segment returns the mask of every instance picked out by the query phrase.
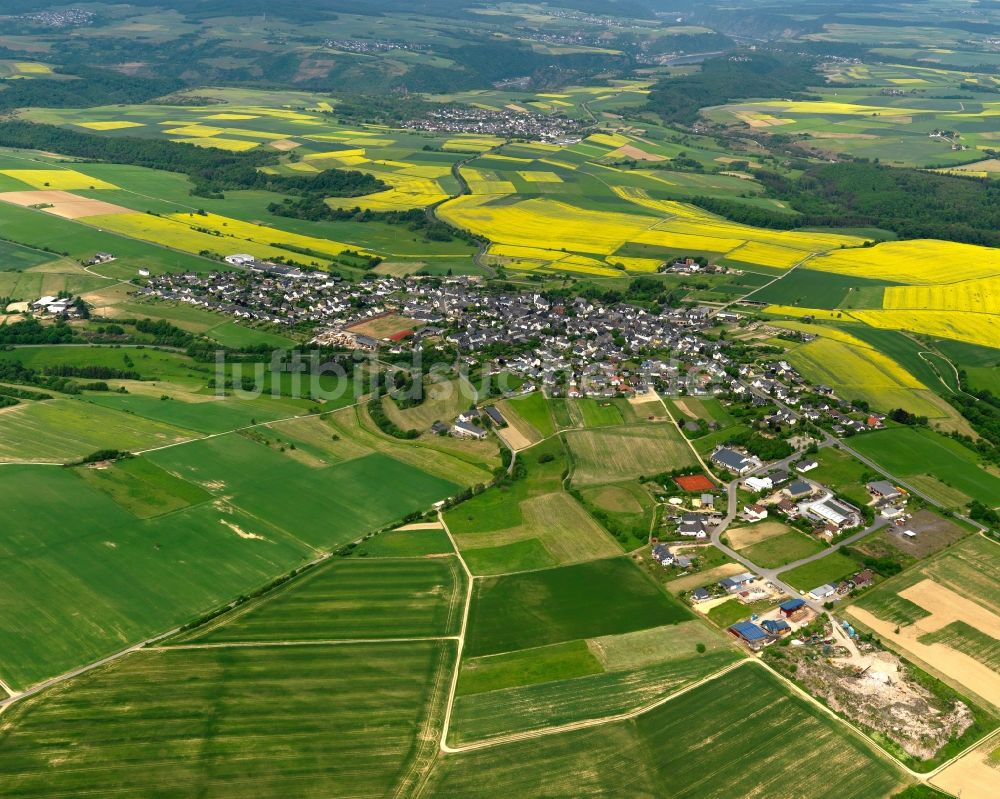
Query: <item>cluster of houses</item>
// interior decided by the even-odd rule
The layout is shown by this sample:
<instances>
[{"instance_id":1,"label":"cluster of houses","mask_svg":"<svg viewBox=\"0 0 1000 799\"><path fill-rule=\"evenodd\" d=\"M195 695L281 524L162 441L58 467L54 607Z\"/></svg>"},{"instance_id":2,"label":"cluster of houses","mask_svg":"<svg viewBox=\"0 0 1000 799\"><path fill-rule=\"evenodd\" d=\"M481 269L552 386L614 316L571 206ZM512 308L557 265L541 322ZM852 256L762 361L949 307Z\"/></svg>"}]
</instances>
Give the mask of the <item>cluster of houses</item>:
<instances>
[{"instance_id":1,"label":"cluster of houses","mask_svg":"<svg viewBox=\"0 0 1000 799\"><path fill-rule=\"evenodd\" d=\"M769 614L769 619L742 621L729 627L729 633L754 651L758 651L762 648L790 635L796 629L811 620L812 613L806 602L800 598L791 598L779 604L777 610Z\"/></svg>"},{"instance_id":2,"label":"cluster of houses","mask_svg":"<svg viewBox=\"0 0 1000 799\"><path fill-rule=\"evenodd\" d=\"M824 384L811 385L793 366L782 360L761 365L741 363L737 370L739 378L729 389L736 395L757 395L755 399L763 399L763 394L788 407L780 408L762 420L763 425L791 428L809 422L828 428L834 435L847 436L884 428L885 414L857 410L848 402L838 399L833 388ZM788 332L772 329L776 332Z\"/></svg>"},{"instance_id":3,"label":"cluster of houses","mask_svg":"<svg viewBox=\"0 0 1000 799\"><path fill-rule=\"evenodd\" d=\"M746 504L741 515L750 523L767 519L771 510L788 520L805 519L813 523L814 533L829 540L844 531L860 526L865 518L860 509L840 498L822 484L799 477L794 477L787 471L779 467L764 475L747 477L740 484L746 489L755 493L774 492L758 502ZM794 466L799 471L808 471L815 467L815 462L808 459Z\"/></svg>"},{"instance_id":4,"label":"cluster of houses","mask_svg":"<svg viewBox=\"0 0 1000 799\"><path fill-rule=\"evenodd\" d=\"M869 587L874 581L875 575L872 570L866 568L854 574L849 578L836 583L827 583L807 591L807 596L816 601L830 601L846 595L854 590Z\"/></svg>"},{"instance_id":5,"label":"cluster of houses","mask_svg":"<svg viewBox=\"0 0 1000 799\"><path fill-rule=\"evenodd\" d=\"M351 283L326 273L258 261L250 255L233 254L225 260L237 269L204 274L178 273L153 276L138 290L141 295L190 304L251 322L314 326L318 343L367 350L386 348L392 353L422 346L427 339L443 339L468 358L502 345L508 351L495 361L498 367L529 382L529 387L543 387L548 395L609 397L642 392L671 382L692 368L709 381L727 379L722 345L698 334L712 325L708 308L666 309L660 313L621 304L608 306L583 298L558 303L536 293L499 293L485 289L477 277L383 277ZM383 341L351 331L356 325L393 312L413 323L407 341ZM646 349L670 349L680 361L641 357ZM625 365L639 361L639 368Z\"/></svg>"},{"instance_id":6,"label":"cluster of houses","mask_svg":"<svg viewBox=\"0 0 1000 799\"><path fill-rule=\"evenodd\" d=\"M346 283L337 276L317 271L306 271L284 265L262 262L249 255L236 254L225 257L228 263L241 269L206 273L167 273L150 278L138 291L139 295L183 303L229 315L239 320L289 326L304 324L322 324L333 318L342 318L348 324L385 310L375 310L395 289ZM360 307L352 306L363 297Z\"/></svg>"},{"instance_id":7,"label":"cluster of houses","mask_svg":"<svg viewBox=\"0 0 1000 799\"><path fill-rule=\"evenodd\" d=\"M542 115L530 112L522 107L493 110L449 105L431 111L422 117L405 121L401 128L439 133L469 133L506 138L528 139L565 145L577 143L580 139L580 124L561 114Z\"/></svg>"}]
</instances>

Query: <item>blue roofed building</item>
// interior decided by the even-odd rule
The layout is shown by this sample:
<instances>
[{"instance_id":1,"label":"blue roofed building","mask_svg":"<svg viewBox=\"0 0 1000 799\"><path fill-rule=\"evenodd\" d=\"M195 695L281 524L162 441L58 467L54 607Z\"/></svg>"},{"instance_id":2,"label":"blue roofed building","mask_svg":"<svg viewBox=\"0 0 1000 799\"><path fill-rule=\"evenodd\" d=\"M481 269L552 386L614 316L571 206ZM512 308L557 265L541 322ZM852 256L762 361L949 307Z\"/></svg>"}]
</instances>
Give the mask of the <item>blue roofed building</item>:
<instances>
[{"instance_id":1,"label":"blue roofed building","mask_svg":"<svg viewBox=\"0 0 1000 799\"><path fill-rule=\"evenodd\" d=\"M783 619L774 620L768 619L761 622L761 627L769 634L773 636L781 636L791 633L791 626Z\"/></svg>"},{"instance_id":2,"label":"blue roofed building","mask_svg":"<svg viewBox=\"0 0 1000 799\"><path fill-rule=\"evenodd\" d=\"M764 646L769 640L769 635L761 627L754 623L747 621L743 621L735 624L729 628L729 632L746 643L752 649L757 650Z\"/></svg>"},{"instance_id":3,"label":"blue roofed building","mask_svg":"<svg viewBox=\"0 0 1000 799\"><path fill-rule=\"evenodd\" d=\"M801 610L806 604L804 600L800 598L793 598L784 602L779 605L780 612L785 616L790 616Z\"/></svg>"}]
</instances>

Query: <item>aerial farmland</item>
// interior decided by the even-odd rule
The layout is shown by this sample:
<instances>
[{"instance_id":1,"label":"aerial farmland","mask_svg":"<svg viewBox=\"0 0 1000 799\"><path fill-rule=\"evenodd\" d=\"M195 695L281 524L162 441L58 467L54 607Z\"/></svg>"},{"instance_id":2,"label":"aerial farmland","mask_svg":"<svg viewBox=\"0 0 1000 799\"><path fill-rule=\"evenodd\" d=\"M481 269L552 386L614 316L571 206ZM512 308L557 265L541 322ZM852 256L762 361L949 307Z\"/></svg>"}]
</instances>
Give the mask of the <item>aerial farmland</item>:
<instances>
[{"instance_id":1,"label":"aerial farmland","mask_svg":"<svg viewBox=\"0 0 1000 799\"><path fill-rule=\"evenodd\" d=\"M830 6L565 0L559 4L308 0L262 9L219 0L138 0L67 7L41 0L8 0L0 24L0 546L0 797L243 798L573 799L995 799L1000 783L1000 109L1000 14L988 2Z\"/></svg>"}]
</instances>

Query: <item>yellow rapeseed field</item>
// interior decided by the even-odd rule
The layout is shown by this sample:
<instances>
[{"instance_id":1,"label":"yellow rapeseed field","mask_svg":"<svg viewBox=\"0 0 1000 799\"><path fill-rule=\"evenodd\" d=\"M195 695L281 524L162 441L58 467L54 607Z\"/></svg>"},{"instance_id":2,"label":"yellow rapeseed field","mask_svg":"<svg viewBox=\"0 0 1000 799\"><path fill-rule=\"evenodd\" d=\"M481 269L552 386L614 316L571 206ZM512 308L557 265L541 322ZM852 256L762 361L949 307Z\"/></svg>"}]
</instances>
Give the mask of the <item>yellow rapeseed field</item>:
<instances>
[{"instance_id":1,"label":"yellow rapeseed field","mask_svg":"<svg viewBox=\"0 0 1000 799\"><path fill-rule=\"evenodd\" d=\"M612 134L596 133L589 136L584 140L587 142L607 146L616 149L631 143L631 140L624 136L617 134Z\"/></svg>"},{"instance_id":2,"label":"yellow rapeseed field","mask_svg":"<svg viewBox=\"0 0 1000 799\"><path fill-rule=\"evenodd\" d=\"M885 289L883 297L883 309L888 310L922 310L967 311L1000 315L1000 276L988 278L962 281L953 283L933 285L890 286ZM1000 262L1000 251L997 256Z\"/></svg>"},{"instance_id":3,"label":"yellow rapeseed field","mask_svg":"<svg viewBox=\"0 0 1000 799\"><path fill-rule=\"evenodd\" d=\"M907 331L934 337L947 338L995 348L1000 340L1000 316L990 313L982 313L962 311L920 310L875 310L871 311L852 311L851 316L874 327Z\"/></svg>"},{"instance_id":4,"label":"yellow rapeseed field","mask_svg":"<svg viewBox=\"0 0 1000 799\"><path fill-rule=\"evenodd\" d=\"M392 187L384 191L358 197L346 198L329 198L326 203L335 208L360 208L375 211L385 211L406 210L428 206L445 200L448 196L435 180L391 171L378 171L377 176Z\"/></svg>"},{"instance_id":5,"label":"yellow rapeseed field","mask_svg":"<svg viewBox=\"0 0 1000 799\"><path fill-rule=\"evenodd\" d=\"M949 417L947 405L941 404L929 390L894 360L863 344L854 345L826 335L827 330L810 331L820 333L820 338L791 350L785 357L807 377L815 382L835 386L839 395L846 399L858 399L868 401L874 408L885 409L901 407L911 412L931 418Z\"/></svg>"},{"instance_id":6,"label":"yellow rapeseed field","mask_svg":"<svg viewBox=\"0 0 1000 799\"><path fill-rule=\"evenodd\" d=\"M45 75L52 74L53 71L50 65L38 62L16 62L14 65L18 72L25 75Z\"/></svg>"},{"instance_id":7,"label":"yellow rapeseed field","mask_svg":"<svg viewBox=\"0 0 1000 799\"><path fill-rule=\"evenodd\" d=\"M117 189L118 187L110 183L70 169L10 169L0 170L0 174L16 179L36 189L70 190L91 189Z\"/></svg>"},{"instance_id":8,"label":"yellow rapeseed field","mask_svg":"<svg viewBox=\"0 0 1000 799\"><path fill-rule=\"evenodd\" d=\"M146 126L142 123L129 121L91 121L89 122L80 122L74 123L76 126L98 131L107 131Z\"/></svg>"},{"instance_id":9,"label":"yellow rapeseed field","mask_svg":"<svg viewBox=\"0 0 1000 799\"><path fill-rule=\"evenodd\" d=\"M800 262L811 255L810 251L786 247L779 245L755 241L751 241L728 253L726 258L746 263L779 268L788 268Z\"/></svg>"},{"instance_id":10,"label":"yellow rapeseed field","mask_svg":"<svg viewBox=\"0 0 1000 799\"><path fill-rule=\"evenodd\" d=\"M546 198L534 198L507 205L488 205L490 196L458 196L438 208L438 215L456 226L482 234L497 243L557 250L564 249L583 254L610 255L629 240L636 240L656 219L637 215L595 211L575 207Z\"/></svg>"},{"instance_id":11,"label":"yellow rapeseed field","mask_svg":"<svg viewBox=\"0 0 1000 799\"><path fill-rule=\"evenodd\" d=\"M526 170L516 172L522 179L528 182L553 182L555 183L562 182L562 178L556 173L549 171L537 171Z\"/></svg>"},{"instance_id":12,"label":"yellow rapeseed field","mask_svg":"<svg viewBox=\"0 0 1000 799\"><path fill-rule=\"evenodd\" d=\"M338 255L347 249L358 249L347 244L327 239L303 235L214 214L179 213L171 215L167 218L196 229L207 230L222 236L267 245L289 245L298 249L307 250L332 257Z\"/></svg>"},{"instance_id":13,"label":"yellow rapeseed field","mask_svg":"<svg viewBox=\"0 0 1000 799\"><path fill-rule=\"evenodd\" d=\"M630 272L655 272L664 262L660 259L611 255L606 258L607 263L612 265L621 264Z\"/></svg>"},{"instance_id":14,"label":"yellow rapeseed field","mask_svg":"<svg viewBox=\"0 0 1000 799\"><path fill-rule=\"evenodd\" d=\"M136 212L134 213L91 216L79 220L91 226L141 240L196 254L206 251L224 255L244 252L263 259L289 256L289 251L246 240L222 237L193 230L189 225L170 218Z\"/></svg>"},{"instance_id":15,"label":"yellow rapeseed field","mask_svg":"<svg viewBox=\"0 0 1000 799\"><path fill-rule=\"evenodd\" d=\"M442 149L446 151L457 152L466 152L470 153L483 152L503 144L504 140L496 137L486 136L466 136L448 140L442 145Z\"/></svg>"},{"instance_id":16,"label":"yellow rapeseed field","mask_svg":"<svg viewBox=\"0 0 1000 799\"><path fill-rule=\"evenodd\" d=\"M512 182L501 179L499 175L493 171L464 167L461 171L467 182L472 193L479 195L501 195L514 193L516 190Z\"/></svg>"},{"instance_id":17,"label":"yellow rapeseed field","mask_svg":"<svg viewBox=\"0 0 1000 799\"><path fill-rule=\"evenodd\" d=\"M214 137L189 137L171 140L180 143L185 143L200 147L213 148L234 152L241 152L250 150L257 147L258 143L251 141Z\"/></svg>"},{"instance_id":18,"label":"yellow rapeseed field","mask_svg":"<svg viewBox=\"0 0 1000 799\"><path fill-rule=\"evenodd\" d=\"M810 260L807 268L865 277L878 278L907 284L928 284L959 281L1000 275L1000 258L996 249L973 245L927 239L916 240L880 243L874 247L842 250Z\"/></svg>"},{"instance_id":19,"label":"yellow rapeseed field","mask_svg":"<svg viewBox=\"0 0 1000 799\"><path fill-rule=\"evenodd\" d=\"M177 127L165 129L164 133L174 136L180 136L190 138L197 138L212 137L220 134L224 132L224 128L197 124L190 124Z\"/></svg>"}]
</instances>

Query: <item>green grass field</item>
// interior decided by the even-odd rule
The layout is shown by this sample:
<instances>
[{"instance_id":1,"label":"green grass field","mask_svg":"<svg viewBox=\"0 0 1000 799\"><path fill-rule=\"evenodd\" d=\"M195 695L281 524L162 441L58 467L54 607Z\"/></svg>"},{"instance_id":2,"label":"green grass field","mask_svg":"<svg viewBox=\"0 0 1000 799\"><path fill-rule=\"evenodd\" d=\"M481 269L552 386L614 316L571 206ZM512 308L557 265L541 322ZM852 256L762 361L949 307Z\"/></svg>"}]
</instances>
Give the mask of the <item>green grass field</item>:
<instances>
[{"instance_id":1,"label":"green grass field","mask_svg":"<svg viewBox=\"0 0 1000 799\"><path fill-rule=\"evenodd\" d=\"M131 643L180 623L284 572L313 555L312 549L271 525L231 507L223 509L204 504L142 521L70 470L41 466L4 466L0 478L5 503L5 527L11 531L0 544L6 574L0 590L0 609L8 621L0 632L0 674L8 682L20 688L123 648ZM233 527L258 539L242 538Z\"/></svg>"},{"instance_id":2,"label":"green grass field","mask_svg":"<svg viewBox=\"0 0 1000 799\"><path fill-rule=\"evenodd\" d=\"M800 559L823 551L826 547L815 539L803 533L793 530L750 546L741 550L741 554L753 562L764 568L776 568Z\"/></svg>"},{"instance_id":3,"label":"green grass field","mask_svg":"<svg viewBox=\"0 0 1000 799\"><path fill-rule=\"evenodd\" d=\"M114 501L140 519L150 518L209 501L213 496L201 487L176 477L145 458L140 457L117 461L107 466L93 467L78 467L75 471L85 482L106 494Z\"/></svg>"},{"instance_id":4,"label":"green grass field","mask_svg":"<svg viewBox=\"0 0 1000 799\"><path fill-rule=\"evenodd\" d=\"M979 466L975 453L955 441L929 430L906 428L891 428L852 438L851 446L890 472L904 478L922 475L929 475L947 486L958 490L991 506L1000 505L1000 479Z\"/></svg>"},{"instance_id":5,"label":"green grass field","mask_svg":"<svg viewBox=\"0 0 1000 799\"><path fill-rule=\"evenodd\" d=\"M367 557L422 557L432 555L450 554L454 551L446 533L442 530L408 530L386 531L364 541L354 550L354 554Z\"/></svg>"},{"instance_id":6,"label":"green grass field","mask_svg":"<svg viewBox=\"0 0 1000 799\"><path fill-rule=\"evenodd\" d=\"M595 797L603 796L666 797L673 799L729 796L736 784L741 794L774 797L811 797L815 799L866 799L888 795L905 783L901 772L845 726L789 691L757 665L747 665L700 687L632 720L507 744L471 752L445 755L434 770L427 795L463 799L497 799L510 796ZM788 752L794 750L794 768L788 768Z\"/></svg>"},{"instance_id":7,"label":"green grass field","mask_svg":"<svg viewBox=\"0 0 1000 799\"><path fill-rule=\"evenodd\" d=\"M687 620L691 615L681 604L669 597L626 558L612 558L539 571L481 579L476 581L465 652L471 657L546 645L574 639L621 633Z\"/></svg>"},{"instance_id":8,"label":"green grass field","mask_svg":"<svg viewBox=\"0 0 1000 799\"><path fill-rule=\"evenodd\" d=\"M805 592L824 584L837 582L862 568L858 562L838 551L833 551L827 555L815 561L779 574L782 580L800 591Z\"/></svg>"},{"instance_id":9,"label":"green grass field","mask_svg":"<svg viewBox=\"0 0 1000 799\"><path fill-rule=\"evenodd\" d=\"M934 632L919 636L920 643L929 644L939 643L961 652L981 662L994 671L1000 671L1000 641L962 621L955 621Z\"/></svg>"},{"instance_id":10,"label":"green grass field","mask_svg":"<svg viewBox=\"0 0 1000 799\"><path fill-rule=\"evenodd\" d=\"M219 622L197 629L177 640L207 642L366 639L443 636L456 634L461 615L460 604L465 595L464 575L455 557L442 558L390 559L339 559L316 568L306 575Z\"/></svg>"},{"instance_id":11,"label":"green grass field","mask_svg":"<svg viewBox=\"0 0 1000 799\"><path fill-rule=\"evenodd\" d=\"M526 395L505 401L500 404L501 411L512 425L521 430L530 438L536 441L553 435L555 431L555 425L549 409L549 403L541 392L536 391Z\"/></svg>"},{"instance_id":12,"label":"green grass field","mask_svg":"<svg viewBox=\"0 0 1000 799\"><path fill-rule=\"evenodd\" d=\"M565 437L573 459L572 481L574 485L583 486L627 480L695 464L694 456L673 425L636 425L627 427L567 432Z\"/></svg>"},{"instance_id":13,"label":"green grass field","mask_svg":"<svg viewBox=\"0 0 1000 799\"><path fill-rule=\"evenodd\" d=\"M632 669L591 674L579 674L566 678L461 696L456 700L451 731L452 744L460 744L506 734L533 730L612 715L643 707L674 691L732 663L738 656L733 650L719 650L701 655L694 654Z\"/></svg>"},{"instance_id":14,"label":"green grass field","mask_svg":"<svg viewBox=\"0 0 1000 799\"><path fill-rule=\"evenodd\" d=\"M564 492L552 492L531 497L522 501L519 508L523 521L516 527L486 532L476 532L457 535L456 541L474 574L499 574L530 568L542 568L547 566L572 563L621 554L621 549L572 496Z\"/></svg>"},{"instance_id":15,"label":"green grass field","mask_svg":"<svg viewBox=\"0 0 1000 799\"><path fill-rule=\"evenodd\" d=\"M134 393L125 395L115 393L87 394L87 401L102 407L126 412L141 419L159 422L192 431L209 434L226 432L253 424L275 420L289 415L288 408L276 402L245 401L232 399L189 402L179 399L162 399L158 397Z\"/></svg>"},{"instance_id":16,"label":"green grass field","mask_svg":"<svg viewBox=\"0 0 1000 799\"><path fill-rule=\"evenodd\" d=\"M584 426L588 428L616 426L623 423L622 415L617 405L608 400L600 401L588 398L574 400L584 420Z\"/></svg>"},{"instance_id":17,"label":"green grass field","mask_svg":"<svg viewBox=\"0 0 1000 799\"><path fill-rule=\"evenodd\" d=\"M25 270L55 260L55 255L26 247L7 241L0 241L0 271Z\"/></svg>"},{"instance_id":18,"label":"green grass field","mask_svg":"<svg viewBox=\"0 0 1000 799\"><path fill-rule=\"evenodd\" d=\"M323 468L312 468L295 460L290 451L281 452L240 435L231 434L151 453L150 458L160 466L206 488L259 518L268 520L311 546L330 547L342 544L418 510L426 509L432 502L455 493L457 486L381 453L374 453ZM394 487L391 493L382 491L387 484ZM369 501L377 496L380 502Z\"/></svg>"},{"instance_id":19,"label":"green grass field","mask_svg":"<svg viewBox=\"0 0 1000 799\"><path fill-rule=\"evenodd\" d=\"M444 671L455 653L452 642L414 642L402 644L212 648L143 651L22 703L6 713L0 755L0 794L45 799L87 793L120 799L139 796L284 797L389 796L408 775L418 748L413 742L435 707Z\"/></svg>"},{"instance_id":20,"label":"green grass field","mask_svg":"<svg viewBox=\"0 0 1000 799\"><path fill-rule=\"evenodd\" d=\"M535 684L576 678L585 675L603 673L604 668L588 647L586 641L579 639L562 643L464 660L462 664L456 695L466 696Z\"/></svg>"},{"instance_id":21,"label":"green grass field","mask_svg":"<svg viewBox=\"0 0 1000 799\"><path fill-rule=\"evenodd\" d=\"M89 402L85 399L56 399L51 401L24 403L5 412L0 430L0 460L7 461L33 460L63 463L89 455L97 450L110 449L136 451L179 442L193 437L192 432L169 424L122 413Z\"/></svg>"},{"instance_id":22,"label":"green grass field","mask_svg":"<svg viewBox=\"0 0 1000 799\"><path fill-rule=\"evenodd\" d=\"M105 655L202 613L283 573L327 547L334 548L454 493L455 486L378 452L324 468L311 468L280 452L239 435L228 435L158 451L141 460L114 466L106 476L48 467L6 466L0 474L0 488L8 498L7 520L19 533L4 540L2 550L8 568L0 595L0 608L11 622L0 635L0 676L19 687ZM387 480L395 487L390 495L381 491Z\"/></svg>"}]
</instances>

